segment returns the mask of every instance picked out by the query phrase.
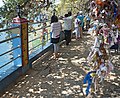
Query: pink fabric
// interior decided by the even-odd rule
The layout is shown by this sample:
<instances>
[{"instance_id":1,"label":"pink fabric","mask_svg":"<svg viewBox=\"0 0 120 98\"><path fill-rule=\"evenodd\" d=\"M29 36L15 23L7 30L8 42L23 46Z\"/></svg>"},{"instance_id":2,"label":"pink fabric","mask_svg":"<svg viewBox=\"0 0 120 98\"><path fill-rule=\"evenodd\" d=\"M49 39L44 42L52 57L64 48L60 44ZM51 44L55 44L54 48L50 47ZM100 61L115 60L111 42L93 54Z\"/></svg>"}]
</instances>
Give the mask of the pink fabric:
<instances>
[{"instance_id":1,"label":"pink fabric","mask_svg":"<svg viewBox=\"0 0 120 98\"><path fill-rule=\"evenodd\" d=\"M100 34L102 30L104 32L102 33L106 36L104 37L107 37L109 30L109 28L102 27L100 31L99 32Z\"/></svg>"}]
</instances>

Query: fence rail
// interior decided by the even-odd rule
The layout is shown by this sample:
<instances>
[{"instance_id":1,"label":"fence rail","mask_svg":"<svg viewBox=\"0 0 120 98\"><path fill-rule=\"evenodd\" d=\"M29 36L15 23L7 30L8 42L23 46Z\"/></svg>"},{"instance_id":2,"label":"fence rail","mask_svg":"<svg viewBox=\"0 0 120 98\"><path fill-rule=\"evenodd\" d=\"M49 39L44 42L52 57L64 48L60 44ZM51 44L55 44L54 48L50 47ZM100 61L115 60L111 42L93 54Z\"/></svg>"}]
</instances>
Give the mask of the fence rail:
<instances>
[{"instance_id":1,"label":"fence rail","mask_svg":"<svg viewBox=\"0 0 120 98\"><path fill-rule=\"evenodd\" d=\"M19 49L17 48L21 48L21 46L19 46L17 47L12 49L8 51L1 54L0 55L1 56L2 56L13 51L14 50Z\"/></svg>"},{"instance_id":2,"label":"fence rail","mask_svg":"<svg viewBox=\"0 0 120 98\"><path fill-rule=\"evenodd\" d=\"M14 27L8 28L0 30L0 34L2 32L8 31L13 29L20 28L20 26L16 26Z\"/></svg>"},{"instance_id":3,"label":"fence rail","mask_svg":"<svg viewBox=\"0 0 120 98\"><path fill-rule=\"evenodd\" d=\"M29 50L28 48L29 52L30 53L31 53L35 51L39 48L41 48L38 46L44 47L44 46L50 39L50 21L46 21L42 22L39 22L31 24L28 24L28 28L29 27L32 29L28 31L28 37L29 35L28 39L29 41L28 40Z\"/></svg>"},{"instance_id":4,"label":"fence rail","mask_svg":"<svg viewBox=\"0 0 120 98\"><path fill-rule=\"evenodd\" d=\"M16 36L12 36L13 33L10 31L13 30L19 29L20 31L20 26L16 26L16 27L7 28L7 29L0 30L0 34L3 33L3 35L8 33L5 32L10 32L10 34L5 36L9 36L9 38L6 38L1 37L0 46L0 48L4 50L5 51L0 50L0 54L1 52L0 57L0 71L3 70L3 66L4 67L15 61L17 59L21 57L22 56L18 55L15 57L13 57L13 51L18 50L16 49L21 49L21 45L19 45L16 47L12 47L12 42L14 40L18 38L21 38L20 34L17 34L16 32ZM11 41L8 43L6 42ZM8 48L5 47L9 46L8 47ZM4 59L6 59L7 57L7 60ZM3 40L1 39L3 38ZM11 47L9 47L10 45ZM6 49L3 49L4 48ZM5 57L6 55L6 58Z\"/></svg>"},{"instance_id":5,"label":"fence rail","mask_svg":"<svg viewBox=\"0 0 120 98\"><path fill-rule=\"evenodd\" d=\"M44 21L44 22L28 23L28 51L29 57L32 53L33 52L38 50L36 49L43 49L43 48L47 42L50 42L50 21ZM4 59L4 56L7 55L11 55L10 59L9 60L4 62L2 61L0 61L0 72L5 66L9 65L8 66L13 62L19 58L22 58L22 54L16 55L14 58L13 52L16 51L22 51L22 44L19 44L13 47L13 40L20 39L21 41L21 25L18 26L9 28L1 30L0 31L0 35L3 31L4 34L6 34L6 32L10 32L9 34L9 38L3 38L3 41L1 38L0 44L0 48L4 48L2 46L3 43L5 46L5 43L6 45L9 40L11 42L7 44L9 44L11 45L10 49L3 49L6 51L0 52L0 59ZM12 30L16 31L16 36L12 36L13 33ZM19 29L20 31L20 33L18 34L16 29ZM32 27L32 29L29 28ZM36 32L36 36L35 34Z\"/></svg>"}]
</instances>

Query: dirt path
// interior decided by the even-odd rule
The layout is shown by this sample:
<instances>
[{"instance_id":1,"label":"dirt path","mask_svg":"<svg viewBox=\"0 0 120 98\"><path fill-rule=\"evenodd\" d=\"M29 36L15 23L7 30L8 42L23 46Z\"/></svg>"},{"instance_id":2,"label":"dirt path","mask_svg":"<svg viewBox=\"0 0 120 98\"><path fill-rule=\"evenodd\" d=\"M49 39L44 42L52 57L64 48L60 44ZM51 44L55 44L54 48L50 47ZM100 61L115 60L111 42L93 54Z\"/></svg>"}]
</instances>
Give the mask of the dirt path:
<instances>
[{"instance_id":1,"label":"dirt path","mask_svg":"<svg viewBox=\"0 0 120 98\"><path fill-rule=\"evenodd\" d=\"M60 48L60 58L57 60L50 59L52 58L50 57L46 58L43 62L38 64L34 66L34 68L29 71L25 76L18 80L16 84L12 87L13 88L8 90L1 98L84 98L80 88L81 88L82 82L86 72L90 70L90 68L87 64L86 61L86 57L87 57L89 53L89 49L93 42L93 40L90 35L84 34L84 38L78 41L77 41L73 39L70 45L68 46L62 45ZM120 98L120 63L119 58L120 60L120 55L115 55L114 58L113 62L115 63L115 69L113 73L112 72L111 77L109 81L105 81L104 88L101 87L101 91L98 93L97 98ZM85 90L85 86L84 85L83 90ZM49 67L44 67L47 66Z\"/></svg>"}]
</instances>

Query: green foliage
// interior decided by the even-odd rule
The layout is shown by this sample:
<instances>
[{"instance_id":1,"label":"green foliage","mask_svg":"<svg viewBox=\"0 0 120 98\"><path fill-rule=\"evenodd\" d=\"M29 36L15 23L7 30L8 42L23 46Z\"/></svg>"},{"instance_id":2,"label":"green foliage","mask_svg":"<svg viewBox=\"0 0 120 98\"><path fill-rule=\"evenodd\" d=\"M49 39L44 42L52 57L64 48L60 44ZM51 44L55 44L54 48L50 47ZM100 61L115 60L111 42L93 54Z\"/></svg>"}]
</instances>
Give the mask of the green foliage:
<instances>
[{"instance_id":1,"label":"green foliage","mask_svg":"<svg viewBox=\"0 0 120 98\"><path fill-rule=\"evenodd\" d=\"M86 6L85 5L87 2L88 1L90 0L61 0L61 3L58 5L57 10L59 13L59 15L64 15L66 12L71 11L72 11L73 15L74 14L80 11L81 10L87 10Z\"/></svg>"},{"instance_id":2,"label":"green foliage","mask_svg":"<svg viewBox=\"0 0 120 98\"><path fill-rule=\"evenodd\" d=\"M64 15L66 12L71 11L73 12L73 14L78 12L80 10L85 8L83 7L86 1L89 1L87 0L61 0L61 3L58 5L51 4L53 5L52 7L50 3L49 0L3 0L4 4L0 9L0 16L4 17L2 18L2 22L0 22L0 27L4 27L2 25L6 24L9 25L14 17L16 17L17 14L16 9L17 4L19 4L21 7L21 16L24 17L25 17L30 20L33 19L42 11L45 12L43 11L47 10L49 15L47 16L51 16L51 14L52 10L50 11L49 7L50 9L50 5L51 7L51 9L55 8L57 12L58 15ZM53 4L54 2L54 0L53 0Z\"/></svg>"},{"instance_id":3,"label":"green foliage","mask_svg":"<svg viewBox=\"0 0 120 98\"><path fill-rule=\"evenodd\" d=\"M0 24L4 24L3 21L5 20L6 21L5 25L6 24L11 22L13 18L17 16L16 6L19 4L21 7L21 15L22 17L26 17L28 19L33 19L40 13L41 9L45 7L49 7L50 5L49 0L47 0L45 3L45 0L3 0L4 4L0 9L0 16L3 17L2 23ZM48 3L47 4L47 5L44 4Z\"/></svg>"}]
</instances>

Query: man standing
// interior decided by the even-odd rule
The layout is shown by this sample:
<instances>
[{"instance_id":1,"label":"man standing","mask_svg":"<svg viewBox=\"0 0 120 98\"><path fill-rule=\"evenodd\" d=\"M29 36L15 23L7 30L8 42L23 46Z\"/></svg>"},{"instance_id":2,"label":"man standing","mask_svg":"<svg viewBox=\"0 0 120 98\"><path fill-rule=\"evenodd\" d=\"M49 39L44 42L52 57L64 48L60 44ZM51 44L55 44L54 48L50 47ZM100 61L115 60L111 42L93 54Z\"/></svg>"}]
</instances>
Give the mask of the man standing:
<instances>
[{"instance_id":1,"label":"man standing","mask_svg":"<svg viewBox=\"0 0 120 98\"><path fill-rule=\"evenodd\" d=\"M65 17L63 19L64 23L64 27L65 35L66 45L70 45L69 44L71 40L71 36L72 26L72 18L68 16L70 15L66 14L65 13Z\"/></svg>"},{"instance_id":2,"label":"man standing","mask_svg":"<svg viewBox=\"0 0 120 98\"><path fill-rule=\"evenodd\" d=\"M72 14L72 12L70 10L68 13L68 16L71 20L71 39L72 37L72 33L74 29L74 20Z\"/></svg>"}]
</instances>

